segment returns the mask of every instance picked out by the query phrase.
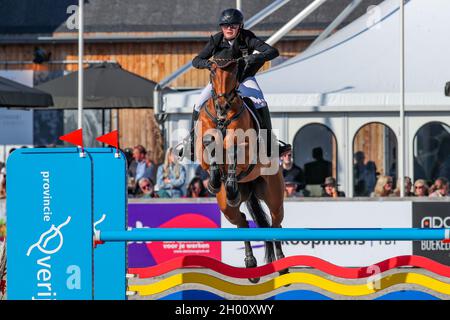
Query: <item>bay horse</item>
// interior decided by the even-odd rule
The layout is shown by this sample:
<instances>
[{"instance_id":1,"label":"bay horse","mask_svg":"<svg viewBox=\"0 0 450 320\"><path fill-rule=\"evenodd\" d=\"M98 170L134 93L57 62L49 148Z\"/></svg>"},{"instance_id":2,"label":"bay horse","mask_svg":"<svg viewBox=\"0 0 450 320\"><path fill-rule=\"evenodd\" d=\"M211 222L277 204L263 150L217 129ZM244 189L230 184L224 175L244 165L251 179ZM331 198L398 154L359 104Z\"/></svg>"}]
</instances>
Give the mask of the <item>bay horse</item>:
<instances>
[{"instance_id":1,"label":"bay horse","mask_svg":"<svg viewBox=\"0 0 450 320\"><path fill-rule=\"evenodd\" d=\"M209 172L210 176L208 190L216 196L217 202L221 211L230 222L240 228L248 228L249 224L244 213L240 209L240 204L245 203L250 214L258 227L267 228L280 228L284 215L283 201L284 197L284 180L278 157L264 157L260 154L267 154L266 143L257 143L258 137L263 135L255 118L255 113L248 109L238 91L239 84L238 79L243 67L243 60L215 59L210 70L210 77L212 88L212 96L201 108L195 130L195 156L200 162L203 169ZM280 241L275 242L265 241L265 259L267 263L284 257ZM254 256L250 241L245 241L245 266L249 268L258 266ZM264 201L270 212L270 218L265 212L259 200ZM272 156L275 148L278 143L272 143ZM249 280L253 283L257 283L259 278ZM288 269L284 269L279 274L288 273ZM247 105L252 102L248 100Z\"/></svg>"}]
</instances>

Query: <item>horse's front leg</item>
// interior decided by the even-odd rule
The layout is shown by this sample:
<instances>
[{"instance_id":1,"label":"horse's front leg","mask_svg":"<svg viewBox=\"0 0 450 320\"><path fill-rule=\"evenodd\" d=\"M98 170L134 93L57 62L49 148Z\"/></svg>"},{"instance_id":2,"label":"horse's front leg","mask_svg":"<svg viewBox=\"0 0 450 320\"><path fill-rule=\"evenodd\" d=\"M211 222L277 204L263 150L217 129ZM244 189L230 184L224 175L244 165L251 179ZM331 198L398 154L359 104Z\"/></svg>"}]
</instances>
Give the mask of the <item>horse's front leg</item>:
<instances>
[{"instance_id":1,"label":"horse's front leg","mask_svg":"<svg viewBox=\"0 0 450 320\"><path fill-rule=\"evenodd\" d=\"M220 190L222 181L221 180L221 173L220 168L218 164L216 151L217 147L215 141L215 137L209 134L202 137L202 143L206 150L206 159L203 159L209 163L209 172L210 178L207 187L208 191L212 194L217 194Z\"/></svg>"},{"instance_id":2,"label":"horse's front leg","mask_svg":"<svg viewBox=\"0 0 450 320\"><path fill-rule=\"evenodd\" d=\"M226 192L224 187L222 186L221 190L216 196L220 209L228 221L239 228L250 228L247 220L245 214L240 211L239 207L231 207L227 205L227 197ZM257 261L254 256L250 241L244 241L245 247L245 258L244 260L246 268L253 268L257 266ZM258 283L261 278L250 278L249 281L253 283Z\"/></svg>"}]
</instances>

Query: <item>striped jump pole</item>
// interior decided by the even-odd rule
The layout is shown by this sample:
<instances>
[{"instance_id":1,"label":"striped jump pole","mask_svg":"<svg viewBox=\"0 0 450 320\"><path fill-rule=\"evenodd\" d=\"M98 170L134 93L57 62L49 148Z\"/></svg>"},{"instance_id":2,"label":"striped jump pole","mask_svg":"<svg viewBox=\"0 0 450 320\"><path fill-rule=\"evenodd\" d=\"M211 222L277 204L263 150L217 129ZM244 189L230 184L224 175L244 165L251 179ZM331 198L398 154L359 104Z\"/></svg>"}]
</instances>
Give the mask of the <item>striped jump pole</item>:
<instances>
[{"instance_id":1,"label":"striped jump pole","mask_svg":"<svg viewBox=\"0 0 450 320\"><path fill-rule=\"evenodd\" d=\"M100 241L116 241L120 242L125 241L301 241L314 240L318 241L323 240L388 240L403 241L426 240L450 240L450 229L390 228L373 228L351 229L347 228L339 229L316 229L294 228L239 228L241 229L227 228L218 229L210 228L167 228L163 229L135 229L127 231L103 231L98 233L98 237Z\"/></svg>"}]
</instances>

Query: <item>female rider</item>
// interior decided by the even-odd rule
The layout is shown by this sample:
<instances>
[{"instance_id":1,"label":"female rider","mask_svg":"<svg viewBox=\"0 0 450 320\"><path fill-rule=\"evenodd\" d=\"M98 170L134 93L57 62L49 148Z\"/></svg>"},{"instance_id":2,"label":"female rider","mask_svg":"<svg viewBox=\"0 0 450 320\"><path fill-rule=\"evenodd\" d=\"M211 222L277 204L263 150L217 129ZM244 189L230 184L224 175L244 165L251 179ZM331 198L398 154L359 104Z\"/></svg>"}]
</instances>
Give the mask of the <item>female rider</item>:
<instances>
[{"instance_id":1,"label":"female rider","mask_svg":"<svg viewBox=\"0 0 450 320\"><path fill-rule=\"evenodd\" d=\"M272 127L270 113L262 92L254 76L266 61L270 61L279 55L278 50L269 45L260 39L252 32L243 28L244 17L239 10L231 8L223 11L219 20L219 24L221 31L210 37L209 41L200 53L193 59L192 64L195 68L202 69L210 69L212 65L211 57L226 59L234 59L243 58L245 62L245 66L240 77L239 91L242 96L250 98L253 103L261 121L261 129L267 129L269 137ZM190 141L190 157L192 161L194 157L193 147L194 141L194 131L195 123L198 119L200 109L205 102L211 98L211 82L202 91L194 108L192 117ZM279 156L291 150L291 145L282 142L279 148Z\"/></svg>"}]
</instances>

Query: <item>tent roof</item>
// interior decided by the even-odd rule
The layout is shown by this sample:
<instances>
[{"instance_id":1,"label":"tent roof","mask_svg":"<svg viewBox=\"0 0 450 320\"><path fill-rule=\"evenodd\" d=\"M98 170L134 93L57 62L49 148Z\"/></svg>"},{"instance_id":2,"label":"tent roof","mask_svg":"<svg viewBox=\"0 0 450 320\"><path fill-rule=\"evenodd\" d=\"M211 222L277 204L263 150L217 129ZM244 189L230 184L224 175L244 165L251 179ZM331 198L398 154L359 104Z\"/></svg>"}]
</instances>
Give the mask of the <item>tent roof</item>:
<instances>
[{"instance_id":1,"label":"tent roof","mask_svg":"<svg viewBox=\"0 0 450 320\"><path fill-rule=\"evenodd\" d=\"M317 45L280 65L258 75L258 81L272 110L295 111L349 111L398 110L400 102L399 94L400 82L400 32L399 5L397 0L386 0L377 7ZM409 0L405 6L405 85L407 110L449 108L450 99L444 95L444 85L450 78L450 47L447 40L450 33L450 21L447 16L450 11L450 0ZM191 92L184 96L171 94L166 97L168 108L177 108L186 103L189 107L195 100L196 92Z\"/></svg>"},{"instance_id":2,"label":"tent roof","mask_svg":"<svg viewBox=\"0 0 450 320\"><path fill-rule=\"evenodd\" d=\"M18 108L47 107L53 105L53 101L51 95L37 89L29 87L17 82L1 77L0 78L0 107Z\"/></svg>"},{"instance_id":3,"label":"tent roof","mask_svg":"<svg viewBox=\"0 0 450 320\"><path fill-rule=\"evenodd\" d=\"M131 108L148 107L153 108L153 91L156 85L155 82L139 76L121 68L120 64L106 63L92 65L84 70L84 108ZM76 108L78 105L78 72L73 72L65 76L54 79L37 86L41 90L50 93L53 97L55 104L54 108ZM164 92L169 92L173 90L168 88Z\"/></svg>"}]
</instances>

